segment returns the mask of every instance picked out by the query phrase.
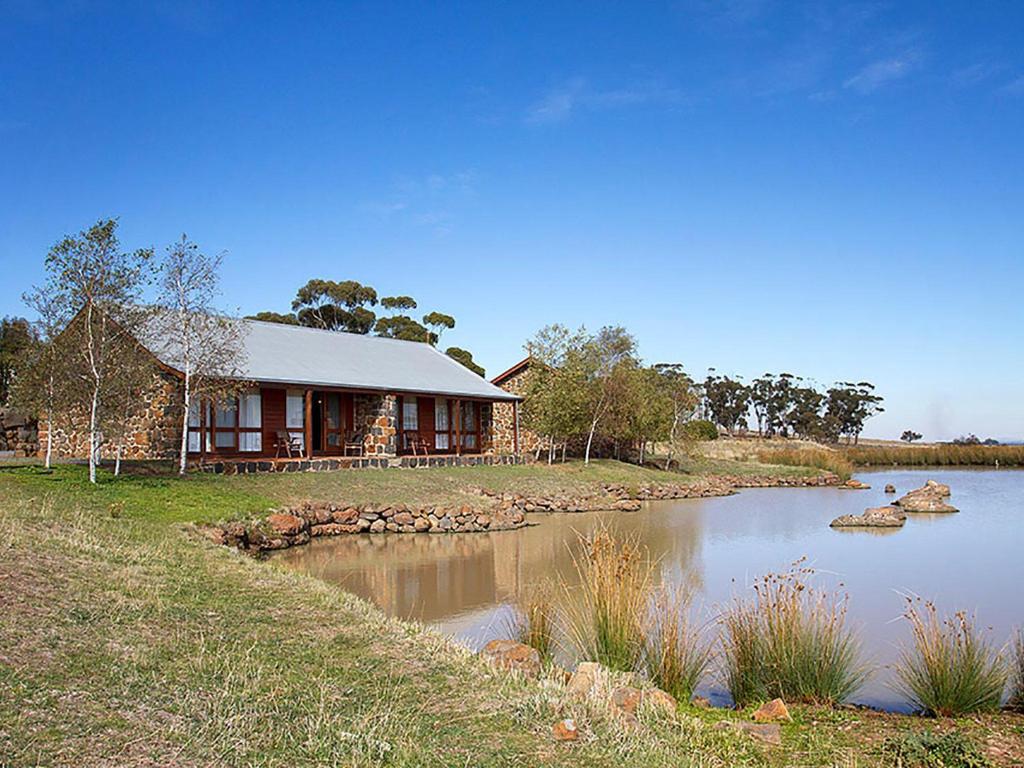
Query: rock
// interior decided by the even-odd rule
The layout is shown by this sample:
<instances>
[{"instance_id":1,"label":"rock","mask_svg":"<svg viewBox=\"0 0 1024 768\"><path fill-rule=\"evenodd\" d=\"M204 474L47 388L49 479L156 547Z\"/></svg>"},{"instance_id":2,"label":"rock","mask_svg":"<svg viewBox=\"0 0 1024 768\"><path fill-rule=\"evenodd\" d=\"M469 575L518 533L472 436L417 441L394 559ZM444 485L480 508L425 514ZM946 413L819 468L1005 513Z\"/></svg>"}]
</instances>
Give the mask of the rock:
<instances>
[{"instance_id":1,"label":"rock","mask_svg":"<svg viewBox=\"0 0 1024 768\"><path fill-rule=\"evenodd\" d=\"M593 689L604 672L602 667L599 663L593 662L581 662L571 676L566 689L568 695L581 697L588 695Z\"/></svg>"},{"instance_id":2,"label":"rock","mask_svg":"<svg viewBox=\"0 0 1024 768\"><path fill-rule=\"evenodd\" d=\"M889 494L896 494L896 489L893 484L887 484L884 488L884 493Z\"/></svg>"},{"instance_id":3,"label":"rock","mask_svg":"<svg viewBox=\"0 0 1024 768\"><path fill-rule=\"evenodd\" d=\"M947 498L951 496L951 490L949 486L933 480L928 480L923 488L943 498Z\"/></svg>"},{"instance_id":4,"label":"rock","mask_svg":"<svg viewBox=\"0 0 1024 768\"><path fill-rule=\"evenodd\" d=\"M573 719L569 718L556 722L552 729L552 734L556 741L575 741L578 737L578 729Z\"/></svg>"},{"instance_id":5,"label":"rock","mask_svg":"<svg viewBox=\"0 0 1024 768\"><path fill-rule=\"evenodd\" d=\"M678 704L675 698L670 694L657 688L644 691L643 701L645 706L649 707L669 717L675 716L678 710Z\"/></svg>"},{"instance_id":6,"label":"rock","mask_svg":"<svg viewBox=\"0 0 1024 768\"><path fill-rule=\"evenodd\" d=\"M757 723L785 721L791 722L792 718L784 701L780 698L776 698L764 704L753 713L752 718Z\"/></svg>"},{"instance_id":7,"label":"rock","mask_svg":"<svg viewBox=\"0 0 1024 768\"><path fill-rule=\"evenodd\" d=\"M499 639L490 641L481 652L482 656L494 666L500 669L514 670L532 678L538 677L541 669L541 660L539 652L531 647L513 640L503 640Z\"/></svg>"},{"instance_id":8,"label":"rock","mask_svg":"<svg viewBox=\"0 0 1024 768\"><path fill-rule=\"evenodd\" d=\"M781 727L774 723L754 723L742 721L721 721L714 726L715 730L732 730L745 733L754 739L775 746L781 745Z\"/></svg>"},{"instance_id":9,"label":"rock","mask_svg":"<svg viewBox=\"0 0 1024 768\"><path fill-rule=\"evenodd\" d=\"M614 509L620 511L636 511L640 510L642 505L639 500L626 499L622 499L614 502Z\"/></svg>"},{"instance_id":10,"label":"rock","mask_svg":"<svg viewBox=\"0 0 1024 768\"><path fill-rule=\"evenodd\" d=\"M615 687L611 693L610 701L613 707L630 715L635 715L638 708L643 698L643 694L639 689L628 686Z\"/></svg>"},{"instance_id":11,"label":"rock","mask_svg":"<svg viewBox=\"0 0 1024 768\"><path fill-rule=\"evenodd\" d=\"M709 699L702 696L696 695L692 697L692 698L690 703L695 707L701 709L710 709L712 705Z\"/></svg>"},{"instance_id":12,"label":"rock","mask_svg":"<svg viewBox=\"0 0 1024 768\"><path fill-rule=\"evenodd\" d=\"M202 526L198 528L201 534L215 544L220 545L226 544L227 540L227 533L220 526Z\"/></svg>"},{"instance_id":13,"label":"rock","mask_svg":"<svg viewBox=\"0 0 1024 768\"><path fill-rule=\"evenodd\" d=\"M922 487L911 491L893 503L908 512L939 513L950 513L960 511L943 500L950 495L950 488L946 485L930 480Z\"/></svg>"},{"instance_id":14,"label":"rock","mask_svg":"<svg viewBox=\"0 0 1024 768\"><path fill-rule=\"evenodd\" d=\"M382 519L377 519L372 522L369 529L369 533L383 533L386 529L387 523Z\"/></svg>"},{"instance_id":15,"label":"rock","mask_svg":"<svg viewBox=\"0 0 1024 768\"><path fill-rule=\"evenodd\" d=\"M268 516L267 522L273 531L278 534L285 535L296 535L304 529L306 522L300 517L290 514L276 513Z\"/></svg>"},{"instance_id":16,"label":"rock","mask_svg":"<svg viewBox=\"0 0 1024 768\"><path fill-rule=\"evenodd\" d=\"M890 528L903 526L907 515L896 507L886 506L888 507L869 508L861 515L843 515L836 518L830 523L830 527L885 527Z\"/></svg>"},{"instance_id":17,"label":"rock","mask_svg":"<svg viewBox=\"0 0 1024 768\"><path fill-rule=\"evenodd\" d=\"M392 522L398 526L413 525L415 518L411 513L403 511L395 514L392 519Z\"/></svg>"},{"instance_id":18,"label":"rock","mask_svg":"<svg viewBox=\"0 0 1024 768\"><path fill-rule=\"evenodd\" d=\"M861 490L865 490L870 489L870 485L858 480L851 478L842 484L841 488Z\"/></svg>"},{"instance_id":19,"label":"rock","mask_svg":"<svg viewBox=\"0 0 1024 768\"><path fill-rule=\"evenodd\" d=\"M431 526L430 522L427 518L423 517L417 517L414 524L414 528L416 532L424 532L429 530Z\"/></svg>"},{"instance_id":20,"label":"rock","mask_svg":"<svg viewBox=\"0 0 1024 768\"><path fill-rule=\"evenodd\" d=\"M357 509L349 507L343 510L333 511L332 516L333 522L340 524L354 524L360 515Z\"/></svg>"}]
</instances>

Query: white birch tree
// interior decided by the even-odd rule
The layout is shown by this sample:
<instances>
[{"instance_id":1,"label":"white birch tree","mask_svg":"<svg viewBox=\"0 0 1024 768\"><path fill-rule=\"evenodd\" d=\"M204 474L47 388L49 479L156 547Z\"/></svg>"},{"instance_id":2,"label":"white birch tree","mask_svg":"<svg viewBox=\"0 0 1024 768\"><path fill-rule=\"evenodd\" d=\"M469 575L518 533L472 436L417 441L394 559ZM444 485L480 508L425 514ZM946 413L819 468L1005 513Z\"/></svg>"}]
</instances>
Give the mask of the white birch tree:
<instances>
[{"instance_id":1,"label":"white birch tree","mask_svg":"<svg viewBox=\"0 0 1024 768\"><path fill-rule=\"evenodd\" d=\"M240 369L244 363L240 324L215 312L213 304L220 291L221 255L209 256L202 251L186 235L169 247L161 266L158 306L158 336L165 345L165 359L173 360L183 379L179 473L184 475L187 465L189 416L194 403L198 404L204 396L217 394L240 377Z\"/></svg>"}]
</instances>

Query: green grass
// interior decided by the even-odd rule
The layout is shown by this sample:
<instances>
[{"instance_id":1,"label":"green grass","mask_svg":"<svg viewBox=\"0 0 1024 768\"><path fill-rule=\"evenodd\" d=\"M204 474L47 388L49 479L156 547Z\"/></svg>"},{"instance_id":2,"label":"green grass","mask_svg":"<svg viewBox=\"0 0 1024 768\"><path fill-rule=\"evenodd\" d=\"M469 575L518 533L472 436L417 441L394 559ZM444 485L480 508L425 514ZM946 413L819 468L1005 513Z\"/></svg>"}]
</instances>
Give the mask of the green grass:
<instances>
[{"instance_id":1,"label":"green grass","mask_svg":"<svg viewBox=\"0 0 1024 768\"><path fill-rule=\"evenodd\" d=\"M975 742L959 731L951 731L939 734L928 730L921 732L909 732L887 739L879 752L886 764L899 768L990 768L992 764L981 751Z\"/></svg>"},{"instance_id":2,"label":"green grass","mask_svg":"<svg viewBox=\"0 0 1024 768\"><path fill-rule=\"evenodd\" d=\"M914 706L926 713L946 717L976 712L994 711L999 708L1008 679L1009 672L999 652L981 635L972 617L961 611L947 617L941 617L933 604L914 599L909 601L905 616L911 626L913 642L909 648L904 648L897 668L897 689Z\"/></svg>"},{"instance_id":3,"label":"green grass","mask_svg":"<svg viewBox=\"0 0 1024 768\"><path fill-rule=\"evenodd\" d=\"M648 677L660 688L671 694L679 701L689 701L694 691L711 662L712 646L704 640L699 628L694 626L690 610L689 592L683 588L663 586L652 601L647 625L643 659Z\"/></svg>"},{"instance_id":4,"label":"green grass","mask_svg":"<svg viewBox=\"0 0 1024 768\"><path fill-rule=\"evenodd\" d=\"M866 671L861 661L859 643L855 635L845 627L846 597L817 590L809 584L815 572L797 564L787 573L766 575L754 584L754 598L736 597L721 616L723 630L722 651L725 681L734 700L740 707L778 697L788 702L802 701L823 704L837 704L849 700L866 681Z\"/></svg>"}]
</instances>

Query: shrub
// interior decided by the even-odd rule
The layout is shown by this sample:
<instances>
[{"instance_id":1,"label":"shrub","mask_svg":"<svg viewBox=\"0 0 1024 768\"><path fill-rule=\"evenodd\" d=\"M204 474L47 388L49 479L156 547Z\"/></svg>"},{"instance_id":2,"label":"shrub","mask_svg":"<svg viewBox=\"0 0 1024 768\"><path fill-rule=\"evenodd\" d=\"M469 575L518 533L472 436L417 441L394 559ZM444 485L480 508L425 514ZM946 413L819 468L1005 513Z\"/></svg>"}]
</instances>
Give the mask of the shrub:
<instances>
[{"instance_id":1,"label":"shrub","mask_svg":"<svg viewBox=\"0 0 1024 768\"><path fill-rule=\"evenodd\" d=\"M707 441L716 440L719 436L718 430L714 423L707 420L699 419L687 422L683 426L683 437L686 439L700 441Z\"/></svg>"},{"instance_id":2,"label":"shrub","mask_svg":"<svg viewBox=\"0 0 1024 768\"><path fill-rule=\"evenodd\" d=\"M766 449L757 451L757 460L763 463L776 464L791 466L812 467L832 472L845 480L851 477L853 469L853 465L845 455L838 451L825 448L788 448L784 449Z\"/></svg>"},{"instance_id":3,"label":"shrub","mask_svg":"<svg viewBox=\"0 0 1024 768\"><path fill-rule=\"evenodd\" d=\"M1018 630L1014 638L1014 648L1013 665L1011 671L1011 692L1008 705L1015 710L1024 711L1024 630Z\"/></svg>"},{"instance_id":4,"label":"shrub","mask_svg":"<svg viewBox=\"0 0 1024 768\"><path fill-rule=\"evenodd\" d=\"M847 596L812 589L808 584L815 571L801 565L801 560L784 574L768 574L755 584L753 600L735 599L722 615L724 676L726 684L736 704L741 706L776 697L791 701L831 704L847 701L868 678L860 658L860 645L854 634L845 627Z\"/></svg>"},{"instance_id":5,"label":"shrub","mask_svg":"<svg viewBox=\"0 0 1024 768\"><path fill-rule=\"evenodd\" d=\"M881 748L881 752L887 763L900 768L987 768L992 764L970 739L957 731L950 731L940 735L925 730L924 732L910 732L886 739Z\"/></svg>"},{"instance_id":6,"label":"shrub","mask_svg":"<svg viewBox=\"0 0 1024 768\"><path fill-rule=\"evenodd\" d=\"M520 642L537 650L543 661L548 661L553 657L554 645L555 611L551 586L546 582L526 588L518 597L515 609L515 617L512 628L514 637Z\"/></svg>"},{"instance_id":7,"label":"shrub","mask_svg":"<svg viewBox=\"0 0 1024 768\"><path fill-rule=\"evenodd\" d=\"M910 598L904 616L911 623L913 646L903 649L896 670L896 682L894 686L909 702L925 713L948 717L976 711L992 711L999 707L1008 677L1007 669L1000 655L979 633L972 618L964 612L958 612L951 617L940 618L934 604Z\"/></svg>"},{"instance_id":8,"label":"shrub","mask_svg":"<svg viewBox=\"0 0 1024 768\"><path fill-rule=\"evenodd\" d=\"M604 526L589 536L580 535L581 553L573 556L580 583L578 593L566 587L567 602L565 612L569 637L584 658L598 662L611 669L621 671L633 671L639 666L644 648L644 621L653 566L647 552L642 550L636 537L618 538Z\"/></svg>"},{"instance_id":9,"label":"shrub","mask_svg":"<svg viewBox=\"0 0 1024 768\"><path fill-rule=\"evenodd\" d=\"M649 677L658 687L674 696L677 700L688 701L709 664L712 648L702 640L700 630L693 626L690 617L690 592L681 588L662 587L654 597L649 614L644 657L644 664Z\"/></svg>"}]
</instances>

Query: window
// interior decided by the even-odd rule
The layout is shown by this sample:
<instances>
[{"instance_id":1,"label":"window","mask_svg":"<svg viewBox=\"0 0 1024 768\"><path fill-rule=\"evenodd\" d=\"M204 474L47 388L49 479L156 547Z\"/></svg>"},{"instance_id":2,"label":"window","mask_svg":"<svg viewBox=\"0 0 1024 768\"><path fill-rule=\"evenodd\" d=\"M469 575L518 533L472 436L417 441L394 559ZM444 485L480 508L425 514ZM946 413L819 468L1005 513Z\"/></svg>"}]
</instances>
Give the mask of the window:
<instances>
[{"instance_id":1,"label":"window","mask_svg":"<svg viewBox=\"0 0 1024 768\"><path fill-rule=\"evenodd\" d=\"M403 430L415 431L418 430L418 406L416 397L405 397L403 400Z\"/></svg>"},{"instance_id":2,"label":"window","mask_svg":"<svg viewBox=\"0 0 1024 768\"><path fill-rule=\"evenodd\" d=\"M462 409L462 420L461 427L463 448L476 448L477 444L476 427L476 404L471 401L465 401L461 403Z\"/></svg>"},{"instance_id":3,"label":"window","mask_svg":"<svg viewBox=\"0 0 1024 768\"><path fill-rule=\"evenodd\" d=\"M305 396L302 390L288 390L286 397L286 427L291 438L298 441L305 452Z\"/></svg>"},{"instance_id":4,"label":"window","mask_svg":"<svg viewBox=\"0 0 1024 768\"><path fill-rule=\"evenodd\" d=\"M239 450L245 452L258 452L262 450L261 398L260 391L255 391L244 393L239 396Z\"/></svg>"},{"instance_id":5,"label":"window","mask_svg":"<svg viewBox=\"0 0 1024 768\"><path fill-rule=\"evenodd\" d=\"M201 404L199 399L190 400L188 420L188 434L187 451L190 453L199 453L201 442Z\"/></svg>"},{"instance_id":6,"label":"window","mask_svg":"<svg viewBox=\"0 0 1024 768\"><path fill-rule=\"evenodd\" d=\"M237 398L229 397L217 402L214 411L214 445L216 449L223 449L232 450L236 448L237 442Z\"/></svg>"},{"instance_id":7,"label":"window","mask_svg":"<svg viewBox=\"0 0 1024 768\"><path fill-rule=\"evenodd\" d=\"M437 398L435 402L435 448L445 450L450 449L449 430L449 420L448 403L447 399L441 398Z\"/></svg>"}]
</instances>

